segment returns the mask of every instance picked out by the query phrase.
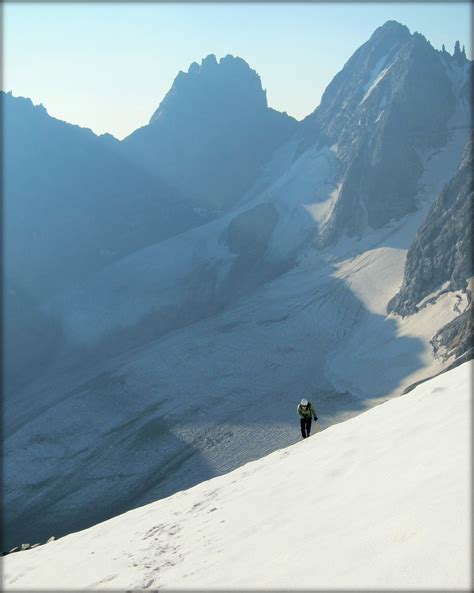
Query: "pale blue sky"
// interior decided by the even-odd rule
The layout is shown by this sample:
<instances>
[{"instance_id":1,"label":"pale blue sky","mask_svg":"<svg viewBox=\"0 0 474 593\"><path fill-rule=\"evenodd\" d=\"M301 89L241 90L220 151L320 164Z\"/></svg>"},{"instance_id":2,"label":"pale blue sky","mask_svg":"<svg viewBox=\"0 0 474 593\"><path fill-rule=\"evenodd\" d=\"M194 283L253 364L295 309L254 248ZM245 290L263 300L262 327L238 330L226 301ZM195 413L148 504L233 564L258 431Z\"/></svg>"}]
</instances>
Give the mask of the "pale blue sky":
<instances>
[{"instance_id":1,"label":"pale blue sky","mask_svg":"<svg viewBox=\"0 0 474 593\"><path fill-rule=\"evenodd\" d=\"M243 57L261 76L270 106L301 119L316 107L326 86L358 47L367 40L376 28L388 20L394 19L421 33L439 50L443 42L451 53L456 39L466 46L468 57L472 57L470 33L470 6L468 2L420 3L263 3L246 4L86 3L65 3L43 4L4 3L4 61L3 88L17 95L31 97L35 103L43 103L51 115L92 129L97 133L109 132L120 138L145 124L170 87L178 71L187 69L190 63L214 52L218 58L229 53Z\"/></svg>"}]
</instances>

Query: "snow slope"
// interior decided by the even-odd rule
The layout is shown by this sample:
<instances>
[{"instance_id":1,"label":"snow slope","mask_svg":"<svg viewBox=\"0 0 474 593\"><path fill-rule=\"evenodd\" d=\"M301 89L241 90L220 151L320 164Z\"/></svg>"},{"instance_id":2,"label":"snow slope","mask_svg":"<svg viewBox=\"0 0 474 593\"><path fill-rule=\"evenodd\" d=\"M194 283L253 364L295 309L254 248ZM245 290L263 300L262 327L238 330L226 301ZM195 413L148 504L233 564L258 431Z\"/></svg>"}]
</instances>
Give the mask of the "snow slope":
<instances>
[{"instance_id":1,"label":"snow slope","mask_svg":"<svg viewBox=\"0 0 474 593\"><path fill-rule=\"evenodd\" d=\"M405 396L393 399L350 420L331 427L306 440L187 490L38 548L4 558L4 589L134 589L161 588L186 589L279 588L342 589L468 589L470 585L470 422L471 364L467 363L422 384Z\"/></svg>"}]
</instances>

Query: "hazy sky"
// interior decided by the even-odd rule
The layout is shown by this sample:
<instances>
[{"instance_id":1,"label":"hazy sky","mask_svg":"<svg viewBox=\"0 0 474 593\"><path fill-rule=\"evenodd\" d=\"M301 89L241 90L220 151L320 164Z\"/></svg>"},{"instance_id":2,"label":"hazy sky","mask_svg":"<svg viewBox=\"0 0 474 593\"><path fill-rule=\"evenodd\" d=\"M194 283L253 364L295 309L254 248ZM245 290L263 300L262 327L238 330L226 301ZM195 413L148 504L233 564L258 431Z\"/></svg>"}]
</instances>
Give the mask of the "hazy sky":
<instances>
[{"instance_id":1,"label":"hazy sky","mask_svg":"<svg viewBox=\"0 0 474 593\"><path fill-rule=\"evenodd\" d=\"M260 75L271 107L287 112L299 119L315 109L326 86L358 47L368 39L375 29L389 19L394 19L421 33L439 50L443 42L451 53L456 39L466 46L467 57L472 57L470 33L470 6L468 2L418 3L267 3L242 4L114 3L63 3L45 4L4 3L4 59L3 88L17 95L30 97L36 103L43 103L51 115L92 129L97 133L109 132L120 138L146 123L170 87L178 71L187 69L190 63L214 52L218 58L229 53L243 57Z\"/></svg>"}]
</instances>

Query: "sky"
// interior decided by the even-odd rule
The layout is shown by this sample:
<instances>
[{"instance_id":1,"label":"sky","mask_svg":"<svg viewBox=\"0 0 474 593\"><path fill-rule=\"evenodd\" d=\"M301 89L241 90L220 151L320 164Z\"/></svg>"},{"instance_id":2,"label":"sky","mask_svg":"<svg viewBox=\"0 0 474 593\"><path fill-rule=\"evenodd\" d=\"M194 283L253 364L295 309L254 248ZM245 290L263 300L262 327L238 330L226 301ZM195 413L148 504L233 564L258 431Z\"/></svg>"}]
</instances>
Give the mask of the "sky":
<instances>
[{"instance_id":1,"label":"sky","mask_svg":"<svg viewBox=\"0 0 474 593\"><path fill-rule=\"evenodd\" d=\"M171 86L179 70L187 70L191 63L213 52L219 58L230 53L244 58L260 75L271 107L301 119L316 108L327 85L359 46L367 40L376 28L388 20L396 20L421 33L439 50L443 43L451 54L456 40L465 45L468 57L472 59L470 24L470 6L469 2L375 3L342 2L284 3L43 3L4 2L3 7L3 89L32 99L35 104L42 103L52 116L89 128L98 134L108 132L121 139L139 127L145 125Z\"/></svg>"}]
</instances>

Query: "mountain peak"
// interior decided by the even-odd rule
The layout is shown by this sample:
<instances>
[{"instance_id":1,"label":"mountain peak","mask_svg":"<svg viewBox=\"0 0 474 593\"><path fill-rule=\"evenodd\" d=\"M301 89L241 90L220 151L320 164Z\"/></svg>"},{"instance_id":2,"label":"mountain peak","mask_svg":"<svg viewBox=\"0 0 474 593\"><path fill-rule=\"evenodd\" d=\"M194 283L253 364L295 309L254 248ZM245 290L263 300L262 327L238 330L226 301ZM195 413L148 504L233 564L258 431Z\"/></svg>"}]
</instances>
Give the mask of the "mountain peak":
<instances>
[{"instance_id":1,"label":"mountain peak","mask_svg":"<svg viewBox=\"0 0 474 593\"><path fill-rule=\"evenodd\" d=\"M394 20L388 20L381 26L376 29L373 34L371 38L377 38L382 36L387 37L385 36L395 37L399 39L407 39L410 35L410 31L408 27Z\"/></svg>"},{"instance_id":2,"label":"mountain peak","mask_svg":"<svg viewBox=\"0 0 474 593\"><path fill-rule=\"evenodd\" d=\"M151 118L150 124L134 132L125 142L127 149L139 165L144 163L149 170L180 190L181 194L198 207L217 209L228 208L241 198L260 173L262 168L278 146L288 139L296 124L296 120L269 108L259 75L240 57L229 55L219 58L210 53L199 62L193 62L186 71L179 72L171 88Z\"/></svg>"},{"instance_id":3,"label":"mountain peak","mask_svg":"<svg viewBox=\"0 0 474 593\"><path fill-rule=\"evenodd\" d=\"M201 60L201 64L194 62L190 65L187 72L180 71L174 81L173 85L152 117L150 123L154 122L165 113L174 112L181 115L202 112L210 109L214 110L217 103L223 105L227 104L243 110L250 106L260 108L267 108L266 93L262 87L260 78L256 71L252 69L244 59L229 54L217 60L215 54L210 54Z\"/></svg>"},{"instance_id":4,"label":"mountain peak","mask_svg":"<svg viewBox=\"0 0 474 593\"><path fill-rule=\"evenodd\" d=\"M208 54L202 61L202 66L208 66L217 65L218 63L215 54Z\"/></svg>"},{"instance_id":5,"label":"mountain peak","mask_svg":"<svg viewBox=\"0 0 474 593\"><path fill-rule=\"evenodd\" d=\"M371 37L362 47L366 47L371 51L387 53L396 46L401 45L409 41L412 37L409 28L393 20L389 20L375 30Z\"/></svg>"},{"instance_id":6,"label":"mountain peak","mask_svg":"<svg viewBox=\"0 0 474 593\"><path fill-rule=\"evenodd\" d=\"M467 60L467 59L464 46L461 48L459 40L458 39L455 43L454 51L453 56L454 60L459 63L462 63Z\"/></svg>"},{"instance_id":7,"label":"mountain peak","mask_svg":"<svg viewBox=\"0 0 474 593\"><path fill-rule=\"evenodd\" d=\"M397 31L405 33L408 32L409 34L409 30L407 26L395 20L387 20L383 25L379 27L379 29Z\"/></svg>"},{"instance_id":8,"label":"mountain peak","mask_svg":"<svg viewBox=\"0 0 474 593\"><path fill-rule=\"evenodd\" d=\"M189 67L187 74L198 75L204 72L216 72L219 68L221 72L233 70L234 72L239 71L257 74L243 58L229 54L217 60L216 55L214 54L209 54L201 60L201 64L193 61Z\"/></svg>"}]
</instances>

